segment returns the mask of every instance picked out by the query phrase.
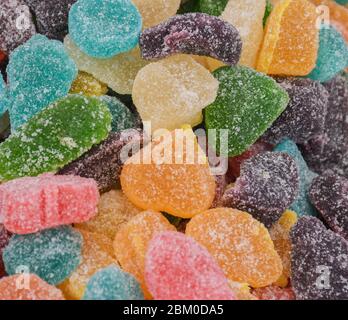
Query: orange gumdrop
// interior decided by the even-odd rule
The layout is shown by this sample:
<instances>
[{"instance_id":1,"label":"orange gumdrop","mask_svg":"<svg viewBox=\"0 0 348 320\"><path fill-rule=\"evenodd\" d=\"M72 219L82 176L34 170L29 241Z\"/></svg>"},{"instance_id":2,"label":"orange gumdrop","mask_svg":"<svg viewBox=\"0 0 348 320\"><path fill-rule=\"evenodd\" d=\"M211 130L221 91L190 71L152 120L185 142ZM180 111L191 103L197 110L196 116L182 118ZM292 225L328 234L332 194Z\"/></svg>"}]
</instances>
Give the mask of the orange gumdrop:
<instances>
[{"instance_id":1,"label":"orange gumdrop","mask_svg":"<svg viewBox=\"0 0 348 320\"><path fill-rule=\"evenodd\" d=\"M122 226L116 235L114 242L114 248L117 260L118 260L123 270L134 275L141 285L145 296L149 300L151 296L146 287L144 278L145 262L145 257L149 241L150 241L157 232L172 231L176 231L175 227L169 223L169 222L161 213L150 211L146 211L139 214Z\"/></svg>"},{"instance_id":2,"label":"orange gumdrop","mask_svg":"<svg viewBox=\"0 0 348 320\"><path fill-rule=\"evenodd\" d=\"M316 8L313 4L306 0L286 0L277 2L267 22L265 34L257 65L257 70L264 73L268 74L302 76L309 74L314 68L316 64L319 41L319 30L316 25L318 16L316 12Z\"/></svg>"},{"instance_id":3,"label":"orange gumdrop","mask_svg":"<svg viewBox=\"0 0 348 320\"><path fill-rule=\"evenodd\" d=\"M33 274L19 274L16 275L5 277L0 280L0 300L64 300L62 292L54 286L50 285L43 280L37 276Z\"/></svg>"},{"instance_id":4,"label":"orange gumdrop","mask_svg":"<svg viewBox=\"0 0 348 320\"><path fill-rule=\"evenodd\" d=\"M207 211L192 218L186 228L186 234L192 237L199 243L208 249L211 254L216 260L224 271L226 275L230 280L242 283L246 283L255 288L267 286L271 284L279 278L282 272L282 262L275 249L267 229L250 215L248 213L229 208L218 208Z\"/></svg>"}]
</instances>

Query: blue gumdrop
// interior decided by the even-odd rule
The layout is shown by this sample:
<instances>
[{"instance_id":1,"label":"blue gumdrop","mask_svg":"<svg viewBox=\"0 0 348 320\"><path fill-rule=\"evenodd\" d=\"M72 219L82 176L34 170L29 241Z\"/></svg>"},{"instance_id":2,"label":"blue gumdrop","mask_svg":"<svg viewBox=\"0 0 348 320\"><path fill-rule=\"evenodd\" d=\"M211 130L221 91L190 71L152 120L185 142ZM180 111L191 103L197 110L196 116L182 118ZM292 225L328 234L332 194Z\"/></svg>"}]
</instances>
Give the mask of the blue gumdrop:
<instances>
[{"instance_id":1,"label":"blue gumdrop","mask_svg":"<svg viewBox=\"0 0 348 320\"><path fill-rule=\"evenodd\" d=\"M87 285L84 293L83 300L143 300L144 298L141 288L137 280L131 275L125 272L115 265L111 265L108 267L100 270L95 273L90 279Z\"/></svg>"},{"instance_id":2,"label":"blue gumdrop","mask_svg":"<svg viewBox=\"0 0 348 320\"><path fill-rule=\"evenodd\" d=\"M120 53L129 51L137 45L142 28L142 19L138 10L131 0L80 0L73 5L69 13L69 34L76 45L87 55L97 58L110 58Z\"/></svg>"},{"instance_id":3,"label":"blue gumdrop","mask_svg":"<svg viewBox=\"0 0 348 320\"><path fill-rule=\"evenodd\" d=\"M23 45L19 47L11 54L9 64L7 68L8 80L9 85L7 99L8 97L8 108L10 113L11 125L13 131L28 120L34 115L55 101L67 95L73 82L77 75L78 70L74 62L67 54L62 43L54 40L50 40L44 36L40 35L35 35Z\"/></svg>"},{"instance_id":4,"label":"blue gumdrop","mask_svg":"<svg viewBox=\"0 0 348 320\"><path fill-rule=\"evenodd\" d=\"M310 203L308 192L310 188L312 181L317 175L316 173L312 172L309 168L296 144L292 140L288 139L284 139L275 147L273 151L278 152L282 152L286 153L292 157L296 162L298 168L300 179L299 190L299 194L297 198L289 208L294 211L300 216L317 216L317 212L313 205Z\"/></svg>"},{"instance_id":5,"label":"blue gumdrop","mask_svg":"<svg viewBox=\"0 0 348 320\"><path fill-rule=\"evenodd\" d=\"M325 82L330 80L341 71L345 69L348 65L348 47L341 33L331 26L327 27L322 26L320 32L320 39L318 55L316 66L313 70L307 77L321 82Z\"/></svg>"},{"instance_id":6,"label":"blue gumdrop","mask_svg":"<svg viewBox=\"0 0 348 320\"><path fill-rule=\"evenodd\" d=\"M0 73L0 118L6 110L5 96L6 86L4 81L1 75Z\"/></svg>"}]
</instances>

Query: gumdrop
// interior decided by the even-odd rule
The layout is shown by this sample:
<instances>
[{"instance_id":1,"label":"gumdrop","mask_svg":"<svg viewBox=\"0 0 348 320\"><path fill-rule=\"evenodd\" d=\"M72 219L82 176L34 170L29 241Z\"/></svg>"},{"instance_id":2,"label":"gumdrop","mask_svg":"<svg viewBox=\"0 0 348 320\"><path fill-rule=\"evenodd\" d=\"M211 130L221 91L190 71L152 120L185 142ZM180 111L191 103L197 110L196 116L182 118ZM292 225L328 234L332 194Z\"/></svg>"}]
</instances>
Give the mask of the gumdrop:
<instances>
[{"instance_id":1,"label":"gumdrop","mask_svg":"<svg viewBox=\"0 0 348 320\"><path fill-rule=\"evenodd\" d=\"M91 75L85 72L81 71L80 70L77 77L72 84L70 91L70 93L74 94L81 94L87 96L101 96L106 94L108 90L107 86L96 79Z\"/></svg>"},{"instance_id":2,"label":"gumdrop","mask_svg":"<svg viewBox=\"0 0 348 320\"><path fill-rule=\"evenodd\" d=\"M1 118L3 114L6 110L7 106L5 102L6 85L3 79L1 73L0 75L0 116Z\"/></svg>"},{"instance_id":3,"label":"gumdrop","mask_svg":"<svg viewBox=\"0 0 348 320\"><path fill-rule=\"evenodd\" d=\"M1 223L0 225L0 278L1 278L6 275L5 269L2 258L2 254L3 250L7 245L11 236L11 233L5 229L5 228Z\"/></svg>"},{"instance_id":4,"label":"gumdrop","mask_svg":"<svg viewBox=\"0 0 348 320\"><path fill-rule=\"evenodd\" d=\"M220 16L224 10L228 2L228 0L196 0L198 1L198 5L199 11L210 15L216 16Z\"/></svg>"},{"instance_id":5,"label":"gumdrop","mask_svg":"<svg viewBox=\"0 0 348 320\"><path fill-rule=\"evenodd\" d=\"M209 210L193 217L186 227L186 235L192 237L200 244L208 250L210 254L214 257L226 275L230 280L248 284L255 288L262 287L269 285L276 281L282 273L282 263L280 258L274 248L273 243L267 230L261 223L254 219L247 213L232 209L226 208L219 208Z\"/></svg>"},{"instance_id":6,"label":"gumdrop","mask_svg":"<svg viewBox=\"0 0 348 320\"><path fill-rule=\"evenodd\" d=\"M79 264L81 259L82 237L80 233L68 226L61 227L45 230L37 233L26 235L15 235L10 239L9 243L5 248L3 252L3 259L7 273L11 275L25 271L36 274L41 278L51 284L55 285L60 283L70 276L72 272L76 269Z\"/></svg>"},{"instance_id":7,"label":"gumdrop","mask_svg":"<svg viewBox=\"0 0 348 320\"><path fill-rule=\"evenodd\" d=\"M88 55L97 58L110 58L118 54L126 52L132 49L137 45L142 26L142 19L140 14L133 2L129 0L81 0L74 4L69 11L69 33L72 39L83 52Z\"/></svg>"},{"instance_id":8,"label":"gumdrop","mask_svg":"<svg viewBox=\"0 0 348 320\"><path fill-rule=\"evenodd\" d=\"M296 300L295 294L291 288L282 288L275 286L267 286L269 287L259 288L253 291L253 294L260 300Z\"/></svg>"},{"instance_id":9,"label":"gumdrop","mask_svg":"<svg viewBox=\"0 0 348 320\"><path fill-rule=\"evenodd\" d=\"M178 11L178 14L182 14L192 12L199 12L199 4L198 0L182 0L181 3L180 7Z\"/></svg>"},{"instance_id":10,"label":"gumdrop","mask_svg":"<svg viewBox=\"0 0 348 320\"><path fill-rule=\"evenodd\" d=\"M263 20L263 27L265 27L269 17L273 9L273 5L271 0L266 0L266 6L264 15Z\"/></svg>"}]
</instances>

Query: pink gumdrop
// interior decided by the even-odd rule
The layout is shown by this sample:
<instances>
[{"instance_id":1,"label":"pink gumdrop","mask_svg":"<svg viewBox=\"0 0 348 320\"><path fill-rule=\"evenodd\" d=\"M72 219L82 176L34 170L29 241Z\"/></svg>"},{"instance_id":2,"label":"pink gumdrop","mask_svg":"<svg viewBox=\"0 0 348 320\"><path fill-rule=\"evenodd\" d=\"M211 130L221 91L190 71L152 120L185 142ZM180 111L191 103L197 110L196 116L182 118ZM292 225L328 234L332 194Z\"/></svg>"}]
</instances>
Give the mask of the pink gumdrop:
<instances>
[{"instance_id":1,"label":"pink gumdrop","mask_svg":"<svg viewBox=\"0 0 348 320\"><path fill-rule=\"evenodd\" d=\"M13 233L22 234L34 233L41 230L67 224L86 222L97 214L97 205L100 197L97 185L93 179L89 179L76 176L62 176L50 174L45 174L37 177L26 177L10 181L0 186L0 216L2 216L4 227Z\"/></svg>"},{"instance_id":2,"label":"pink gumdrop","mask_svg":"<svg viewBox=\"0 0 348 320\"><path fill-rule=\"evenodd\" d=\"M154 298L158 300L234 300L234 296L229 286L226 278L223 272L206 249L201 246L193 239L178 232L165 232L156 234L149 244L145 265L145 278L147 287Z\"/></svg>"}]
</instances>

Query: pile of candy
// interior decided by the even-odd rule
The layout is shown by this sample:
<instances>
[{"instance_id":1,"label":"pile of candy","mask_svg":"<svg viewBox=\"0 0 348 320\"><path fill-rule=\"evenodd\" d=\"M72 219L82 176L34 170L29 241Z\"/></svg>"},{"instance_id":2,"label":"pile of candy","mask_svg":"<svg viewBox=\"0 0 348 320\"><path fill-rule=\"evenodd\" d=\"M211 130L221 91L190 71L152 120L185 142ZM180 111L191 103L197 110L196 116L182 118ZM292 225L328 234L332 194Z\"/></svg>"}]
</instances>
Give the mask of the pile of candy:
<instances>
[{"instance_id":1,"label":"pile of candy","mask_svg":"<svg viewBox=\"0 0 348 320\"><path fill-rule=\"evenodd\" d=\"M0 0L0 299L45 299L126 300L155 299L266 300L348 299L348 0L119 0Z\"/></svg>"}]
</instances>

